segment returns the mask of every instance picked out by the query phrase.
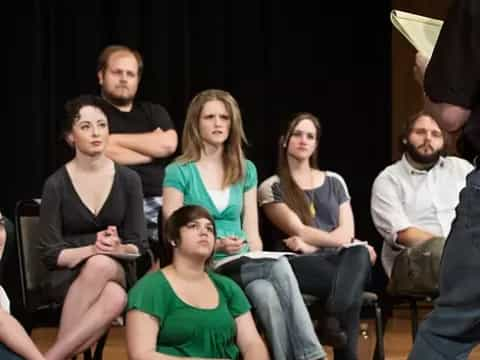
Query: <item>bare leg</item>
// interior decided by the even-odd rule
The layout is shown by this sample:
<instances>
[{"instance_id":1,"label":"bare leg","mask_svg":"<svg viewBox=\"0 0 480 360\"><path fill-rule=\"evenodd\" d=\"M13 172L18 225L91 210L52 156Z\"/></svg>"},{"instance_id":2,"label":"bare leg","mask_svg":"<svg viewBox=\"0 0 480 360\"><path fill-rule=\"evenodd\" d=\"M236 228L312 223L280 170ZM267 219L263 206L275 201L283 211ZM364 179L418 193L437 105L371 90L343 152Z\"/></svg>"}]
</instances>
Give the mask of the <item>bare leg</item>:
<instances>
[{"instance_id":1,"label":"bare leg","mask_svg":"<svg viewBox=\"0 0 480 360\"><path fill-rule=\"evenodd\" d=\"M123 310L127 302L125 290L119 285L113 282L109 282L106 286L99 299L84 315L81 322L76 326L59 338L51 349L45 355L46 359L55 360L65 359L86 348L98 339L102 333L110 324Z\"/></svg>"},{"instance_id":2,"label":"bare leg","mask_svg":"<svg viewBox=\"0 0 480 360\"><path fill-rule=\"evenodd\" d=\"M62 359L73 354L78 350L84 349L100 337L102 333L123 310L126 303L126 292L119 283L124 283L123 269L116 261L106 256L97 255L87 261L78 277L72 284L67 294L62 311L60 326L56 342L46 355L46 359Z\"/></svg>"},{"instance_id":3,"label":"bare leg","mask_svg":"<svg viewBox=\"0 0 480 360\"><path fill-rule=\"evenodd\" d=\"M32 341L26 332L16 319L9 314L2 310L0 310L0 342L6 345L9 349L22 357L33 360L43 360L44 358Z\"/></svg>"}]
</instances>

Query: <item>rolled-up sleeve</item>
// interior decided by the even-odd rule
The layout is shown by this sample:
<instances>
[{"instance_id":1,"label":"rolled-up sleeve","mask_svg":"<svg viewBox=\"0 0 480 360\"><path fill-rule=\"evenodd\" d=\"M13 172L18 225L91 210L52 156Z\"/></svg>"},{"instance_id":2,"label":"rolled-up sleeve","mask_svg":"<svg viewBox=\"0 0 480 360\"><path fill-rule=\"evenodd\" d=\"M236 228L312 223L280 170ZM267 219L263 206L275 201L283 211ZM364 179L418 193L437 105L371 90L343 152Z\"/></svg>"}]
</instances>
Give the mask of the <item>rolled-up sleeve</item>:
<instances>
[{"instance_id":1,"label":"rolled-up sleeve","mask_svg":"<svg viewBox=\"0 0 480 360\"><path fill-rule=\"evenodd\" d=\"M397 232L404 230L412 225L403 208L397 186L392 178L387 175L380 175L375 181L372 188L371 203L371 213L372 219L377 230L382 236L391 246L404 248L403 246L397 243Z\"/></svg>"}]
</instances>

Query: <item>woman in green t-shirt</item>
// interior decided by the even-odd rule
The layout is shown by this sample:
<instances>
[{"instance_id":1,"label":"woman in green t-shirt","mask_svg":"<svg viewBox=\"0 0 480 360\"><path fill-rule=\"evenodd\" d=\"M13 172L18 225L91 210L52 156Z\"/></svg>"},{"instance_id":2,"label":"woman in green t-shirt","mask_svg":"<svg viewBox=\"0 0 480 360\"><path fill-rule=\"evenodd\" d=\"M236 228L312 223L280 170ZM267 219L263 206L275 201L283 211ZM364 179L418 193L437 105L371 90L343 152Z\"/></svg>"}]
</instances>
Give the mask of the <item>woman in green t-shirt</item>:
<instances>
[{"instance_id":1,"label":"woman in green t-shirt","mask_svg":"<svg viewBox=\"0 0 480 360\"><path fill-rule=\"evenodd\" d=\"M215 221L217 232L215 247L214 265L216 270L234 279L242 288L248 297L263 328L274 358L278 360L312 360L323 359L326 355L318 339L292 269L284 256L273 258L266 258L267 254L262 251L263 244L259 233L257 199L257 174L254 164L246 159L242 150L242 144L245 139L239 107L235 99L226 91L213 89L203 91L195 96L189 105L182 137L182 155L166 168L163 195L163 215L166 220L175 209L187 204L197 204L207 209Z\"/></svg>"},{"instance_id":2,"label":"woman in green t-shirt","mask_svg":"<svg viewBox=\"0 0 480 360\"><path fill-rule=\"evenodd\" d=\"M129 357L136 359L175 359L182 358L211 359L238 359L241 353L242 359L268 359L268 353L264 344L259 335L250 312L250 306L243 292L233 280L208 270L207 265L213 254L216 234L214 221L206 210L199 206L191 205L180 208L174 212L165 224L167 258L170 262L160 270L148 274L138 281L129 293L126 333Z\"/></svg>"}]
</instances>

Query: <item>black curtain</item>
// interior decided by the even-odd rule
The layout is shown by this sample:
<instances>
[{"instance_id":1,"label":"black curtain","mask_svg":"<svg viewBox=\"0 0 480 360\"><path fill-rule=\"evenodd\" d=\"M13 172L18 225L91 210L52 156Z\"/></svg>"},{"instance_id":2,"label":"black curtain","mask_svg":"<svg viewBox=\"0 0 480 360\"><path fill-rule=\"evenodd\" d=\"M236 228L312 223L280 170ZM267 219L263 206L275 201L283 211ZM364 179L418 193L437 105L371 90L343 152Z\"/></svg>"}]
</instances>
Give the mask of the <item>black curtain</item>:
<instances>
[{"instance_id":1,"label":"black curtain","mask_svg":"<svg viewBox=\"0 0 480 360\"><path fill-rule=\"evenodd\" d=\"M1 193L0 209L12 216L15 201L39 196L46 177L67 160L69 154L59 135L63 114L63 105L66 100L82 93L98 93L96 74L96 59L102 47L115 43L128 45L139 50L144 55L145 69L138 97L163 104L169 111L180 135L182 129L186 106L195 93L206 88L220 88L230 91L239 102L249 143L246 149L248 156L257 165L260 181L275 172L277 140L281 130L294 113L306 111L316 114L325 128L320 145L320 167L340 173L346 179L352 198L358 236L364 239L377 237L371 224L369 208L370 189L374 178L390 161L390 135L391 131L390 80L391 26L389 22L390 1L363 2L355 5L347 2L291 1L196 1L178 0L112 1L75 1L16 0L13 11L3 16L7 19L6 43L7 57L7 101L3 124L4 176L8 183Z\"/></svg>"}]
</instances>

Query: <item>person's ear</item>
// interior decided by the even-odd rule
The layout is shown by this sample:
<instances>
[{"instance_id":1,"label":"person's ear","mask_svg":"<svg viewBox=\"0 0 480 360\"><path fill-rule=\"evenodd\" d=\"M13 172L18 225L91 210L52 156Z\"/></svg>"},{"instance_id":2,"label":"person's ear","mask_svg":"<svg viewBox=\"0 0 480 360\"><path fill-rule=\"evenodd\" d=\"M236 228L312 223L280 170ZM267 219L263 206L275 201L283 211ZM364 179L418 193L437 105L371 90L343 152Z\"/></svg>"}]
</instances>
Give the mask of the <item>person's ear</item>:
<instances>
[{"instance_id":1,"label":"person's ear","mask_svg":"<svg viewBox=\"0 0 480 360\"><path fill-rule=\"evenodd\" d=\"M402 142L405 146L407 143L407 139L405 138L404 139L403 137Z\"/></svg>"},{"instance_id":2,"label":"person's ear","mask_svg":"<svg viewBox=\"0 0 480 360\"><path fill-rule=\"evenodd\" d=\"M101 87L103 84L103 70L99 70L97 73L98 82Z\"/></svg>"},{"instance_id":3,"label":"person's ear","mask_svg":"<svg viewBox=\"0 0 480 360\"><path fill-rule=\"evenodd\" d=\"M73 136L71 132L70 132L65 135L65 140L69 146L74 147L74 143L75 144Z\"/></svg>"}]
</instances>

